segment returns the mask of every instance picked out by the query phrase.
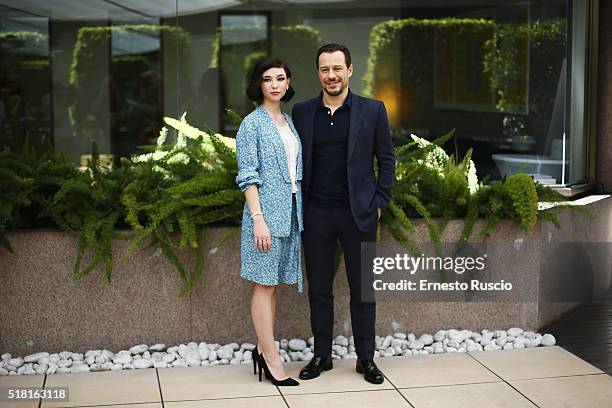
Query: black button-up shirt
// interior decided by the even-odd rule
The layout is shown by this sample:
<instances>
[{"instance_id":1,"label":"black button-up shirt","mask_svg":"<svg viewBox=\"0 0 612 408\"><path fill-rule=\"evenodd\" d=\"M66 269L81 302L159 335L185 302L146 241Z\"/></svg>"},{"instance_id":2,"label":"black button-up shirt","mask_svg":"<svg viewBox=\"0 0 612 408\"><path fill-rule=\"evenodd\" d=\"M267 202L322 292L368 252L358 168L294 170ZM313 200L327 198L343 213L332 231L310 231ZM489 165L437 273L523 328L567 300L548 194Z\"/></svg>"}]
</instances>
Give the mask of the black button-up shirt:
<instances>
[{"instance_id":1,"label":"black button-up shirt","mask_svg":"<svg viewBox=\"0 0 612 408\"><path fill-rule=\"evenodd\" d=\"M347 169L347 156L352 95L350 90L342 106L336 109L332 116L331 109L323 105L322 94L319 100L319 104L315 113L314 122L311 180L309 188L309 202L319 206L338 208L349 208L349 199Z\"/></svg>"}]
</instances>

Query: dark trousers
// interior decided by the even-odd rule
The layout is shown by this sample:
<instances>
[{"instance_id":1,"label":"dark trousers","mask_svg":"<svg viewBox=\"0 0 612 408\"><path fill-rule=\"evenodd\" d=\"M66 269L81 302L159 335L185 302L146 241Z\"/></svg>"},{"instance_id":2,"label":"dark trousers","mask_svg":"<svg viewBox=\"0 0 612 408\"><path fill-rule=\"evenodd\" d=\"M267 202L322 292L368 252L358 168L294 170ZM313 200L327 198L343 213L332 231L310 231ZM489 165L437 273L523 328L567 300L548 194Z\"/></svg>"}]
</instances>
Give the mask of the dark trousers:
<instances>
[{"instance_id":1,"label":"dark trousers","mask_svg":"<svg viewBox=\"0 0 612 408\"><path fill-rule=\"evenodd\" d=\"M343 250L347 277L350 289L350 303L351 321L357 355L361 359L373 359L375 344L375 328L376 306L375 302L362 302L361 251L361 242L374 242L376 238L376 227L366 232L361 231L355 223L350 209L329 209L310 205L305 209L304 228L302 239L304 249L312 332L315 340L314 356L326 356L331 354L333 334L333 285L336 244L339 239Z\"/></svg>"}]
</instances>

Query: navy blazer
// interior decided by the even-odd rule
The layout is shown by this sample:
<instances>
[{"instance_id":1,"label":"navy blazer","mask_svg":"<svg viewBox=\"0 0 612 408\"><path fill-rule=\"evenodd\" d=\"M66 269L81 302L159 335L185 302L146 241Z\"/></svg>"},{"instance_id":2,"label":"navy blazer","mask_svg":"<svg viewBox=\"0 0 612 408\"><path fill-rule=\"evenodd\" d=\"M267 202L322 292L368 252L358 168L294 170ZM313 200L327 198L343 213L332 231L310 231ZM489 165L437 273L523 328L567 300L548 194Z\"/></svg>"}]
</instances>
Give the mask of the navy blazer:
<instances>
[{"instance_id":1,"label":"navy blazer","mask_svg":"<svg viewBox=\"0 0 612 408\"><path fill-rule=\"evenodd\" d=\"M391 191L395 178L395 158L386 109L383 102L353 94L350 118L347 157L347 171L350 206L356 224L363 231L371 230L377 223L377 208L386 209L391 199ZM292 112L292 118L302 142L304 167L302 184L304 205L306 209L312 165L312 151L315 113L321 96L294 104ZM377 179L374 170L374 158L377 159L378 175Z\"/></svg>"}]
</instances>

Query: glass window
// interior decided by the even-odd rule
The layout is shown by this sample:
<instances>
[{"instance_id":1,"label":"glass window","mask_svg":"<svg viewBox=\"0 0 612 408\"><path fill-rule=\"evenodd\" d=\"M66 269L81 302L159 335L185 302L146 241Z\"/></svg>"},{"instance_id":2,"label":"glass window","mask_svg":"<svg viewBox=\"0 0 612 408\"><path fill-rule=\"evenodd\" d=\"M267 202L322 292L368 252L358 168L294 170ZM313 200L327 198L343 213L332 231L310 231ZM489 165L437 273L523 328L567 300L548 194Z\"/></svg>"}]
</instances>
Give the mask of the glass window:
<instances>
[{"instance_id":1,"label":"glass window","mask_svg":"<svg viewBox=\"0 0 612 408\"><path fill-rule=\"evenodd\" d=\"M523 170L544 184L567 185L587 180L587 115L585 111L589 26L589 1L547 0L517 1L491 0L438 1L358 0L318 1L301 0L244 2L229 0L86 2L75 0L55 0L52 11L43 0L5 0L0 8L0 144L18 150L26 138L41 151L49 143L79 163L82 155L89 154L92 139L97 141L101 152L117 157L132 154L140 145L152 143L167 116L178 117L187 112L187 121L199 127L234 135L238 122L228 109L244 116L254 107L245 94L249 72L258 58L273 53L286 61L292 70L295 98L285 108L289 113L294 102L319 95L320 89L314 63L317 47L334 41L350 47L354 72L350 82L353 92L385 101L396 146L408 142L412 133L430 140L455 128L456 142L445 147L462 155L472 147L479 176L497 178Z\"/></svg>"},{"instance_id":2,"label":"glass window","mask_svg":"<svg viewBox=\"0 0 612 408\"><path fill-rule=\"evenodd\" d=\"M147 2L88 2L65 0L55 2L52 9L44 1L32 0L24 2L9 1L0 6L0 63L3 67L0 76L0 118L2 133L1 144L19 151L26 138L39 151L45 151L48 144L62 151L76 163L82 163L85 156L90 153L92 140L97 142L100 153L116 157L128 155L136 151L138 146L153 143L160 129L163 114L177 115L178 86L176 62L189 47L178 48L189 39L173 23L176 19L176 1L166 1L164 6L150 9Z\"/></svg>"}]
</instances>

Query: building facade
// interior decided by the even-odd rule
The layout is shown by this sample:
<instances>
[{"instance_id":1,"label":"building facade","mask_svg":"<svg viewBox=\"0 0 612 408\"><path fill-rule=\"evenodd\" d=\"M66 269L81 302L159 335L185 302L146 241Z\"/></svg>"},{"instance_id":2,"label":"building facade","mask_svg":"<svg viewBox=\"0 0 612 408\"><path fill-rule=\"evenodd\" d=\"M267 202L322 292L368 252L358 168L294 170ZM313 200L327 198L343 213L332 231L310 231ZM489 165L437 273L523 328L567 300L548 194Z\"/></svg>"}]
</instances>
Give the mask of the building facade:
<instances>
[{"instance_id":1,"label":"building facade","mask_svg":"<svg viewBox=\"0 0 612 408\"><path fill-rule=\"evenodd\" d=\"M1 0L0 13L0 146L20 150L26 140L42 152L50 145L78 164L96 140L101 153L117 158L138 152L140 146L154 143L166 116L178 118L185 113L188 123L232 136L239 122L230 111L244 117L253 107L245 93L247 73L259 57L274 54L287 61L293 72L296 95L292 102L316 96L320 92L314 58L318 46L331 42L343 43L351 49L354 72L351 82L352 91L385 101L396 146L409 142L411 133L431 140L455 129L455 150L463 156L471 147L479 176L496 179L519 171L529 173L542 183L555 185L568 194L581 193L603 182L610 189L610 91L610 54L609 1L592 0L541 0L535 1L463 0L302 1L170 0L121 2L62 0L53 2Z\"/></svg>"}]
</instances>

